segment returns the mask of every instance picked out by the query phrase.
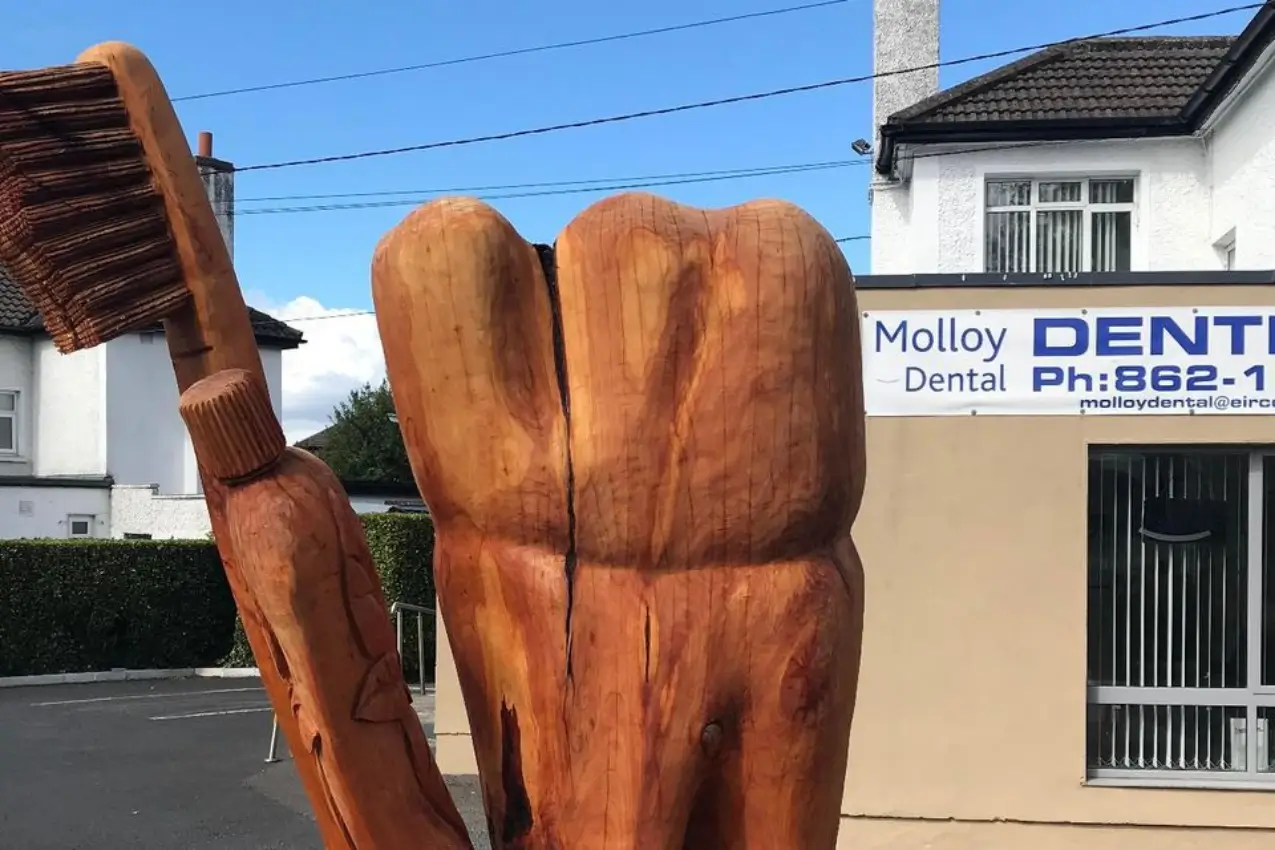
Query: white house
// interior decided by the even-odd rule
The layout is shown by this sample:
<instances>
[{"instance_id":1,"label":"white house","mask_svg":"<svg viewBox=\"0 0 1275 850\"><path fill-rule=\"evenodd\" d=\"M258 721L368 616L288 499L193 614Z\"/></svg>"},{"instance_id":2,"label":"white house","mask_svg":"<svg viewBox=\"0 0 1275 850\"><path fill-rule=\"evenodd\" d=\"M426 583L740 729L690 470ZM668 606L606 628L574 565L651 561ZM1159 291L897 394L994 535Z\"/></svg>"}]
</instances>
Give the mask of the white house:
<instances>
[{"instance_id":1,"label":"white house","mask_svg":"<svg viewBox=\"0 0 1275 850\"><path fill-rule=\"evenodd\" d=\"M189 437L178 413L178 396L162 328L127 335L95 348L66 355L59 353L43 330L39 315L14 282L0 268L0 538L129 536L202 537L210 528ZM282 353L303 344L302 333L254 309L252 318L275 411L280 413ZM232 166L211 158L211 138L201 135L200 167L217 207L228 243L232 237Z\"/></svg>"},{"instance_id":2,"label":"white house","mask_svg":"<svg viewBox=\"0 0 1275 850\"><path fill-rule=\"evenodd\" d=\"M1275 35L1275 9L1266 4L1239 37L1129 37L1078 42L1046 49L941 92L934 67L874 80L875 172L872 188L871 273L875 275L951 273L1034 274L1275 269L1275 82L1270 45ZM938 61L939 0L876 0L876 71L932 65Z\"/></svg>"},{"instance_id":3,"label":"white house","mask_svg":"<svg viewBox=\"0 0 1275 850\"><path fill-rule=\"evenodd\" d=\"M209 526L190 442L177 408L178 396L162 331L130 334L95 348L64 356L43 333L38 316L10 279L0 271L0 537L103 537L134 533L161 536L202 536ZM276 413L281 399L281 359L283 351L300 345L301 333L257 311L253 318Z\"/></svg>"}]
</instances>

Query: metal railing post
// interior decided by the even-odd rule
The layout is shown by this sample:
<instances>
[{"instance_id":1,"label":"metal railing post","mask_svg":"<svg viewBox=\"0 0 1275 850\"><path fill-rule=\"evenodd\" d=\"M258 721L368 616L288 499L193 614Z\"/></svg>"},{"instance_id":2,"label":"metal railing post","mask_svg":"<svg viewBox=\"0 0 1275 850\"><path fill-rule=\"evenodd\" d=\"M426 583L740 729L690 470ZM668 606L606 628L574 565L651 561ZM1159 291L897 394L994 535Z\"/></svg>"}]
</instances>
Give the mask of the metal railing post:
<instances>
[{"instance_id":1,"label":"metal railing post","mask_svg":"<svg viewBox=\"0 0 1275 850\"><path fill-rule=\"evenodd\" d=\"M405 612L417 614L417 643L419 674L419 685L423 694L426 686L426 672L424 664L425 626L425 617L435 615L435 609L427 607L399 601L391 604L391 613L396 617L396 629L398 649L401 661L403 661L403 617Z\"/></svg>"},{"instance_id":2,"label":"metal railing post","mask_svg":"<svg viewBox=\"0 0 1275 850\"><path fill-rule=\"evenodd\" d=\"M425 613L419 613L417 617L417 638L418 660L418 670L421 691L424 695L426 682L426 676L424 662L425 624Z\"/></svg>"},{"instance_id":3,"label":"metal railing post","mask_svg":"<svg viewBox=\"0 0 1275 850\"><path fill-rule=\"evenodd\" d=\"M266 763L275 763L280 761L277 757L277 744L278 728L277 715L272 714L272 729L268 754L266 759Z\"/></svg>"}]
</instances>

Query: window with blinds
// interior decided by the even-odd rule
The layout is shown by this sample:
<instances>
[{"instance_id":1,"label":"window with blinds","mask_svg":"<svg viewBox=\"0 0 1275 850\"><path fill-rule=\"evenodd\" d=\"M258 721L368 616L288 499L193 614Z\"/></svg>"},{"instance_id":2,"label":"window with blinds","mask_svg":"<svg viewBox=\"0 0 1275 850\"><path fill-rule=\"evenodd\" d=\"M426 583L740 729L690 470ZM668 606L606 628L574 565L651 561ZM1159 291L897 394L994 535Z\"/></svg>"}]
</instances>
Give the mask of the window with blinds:
<instances>
[{"instance_id":1,"label":"window with blinds","mask_svg":"<svg viewBox=\"0 0 1275 850\"><path fill-rule=\"evenodd\" d=\"M985 201L984 269L993 273L1034 273L1117 272L1130 270L1135 188L1134 178L1039 180L1016 178L987 179Z\"/></svg>"},{"instance_id":2,"label":"window with blinds","mask_svg":"<svg viewBox=\"0 0 1275 850\"><path fill-rule=\"evenodd\" d=\"M1270 544L1275 492L1275 455L1242 449L1160 448L1145 450L1095 447L1089 461L1088 769L1091 780L1144 785L1275 788L1275 677L1275 549Z\"/></svg>"}]
</instances>

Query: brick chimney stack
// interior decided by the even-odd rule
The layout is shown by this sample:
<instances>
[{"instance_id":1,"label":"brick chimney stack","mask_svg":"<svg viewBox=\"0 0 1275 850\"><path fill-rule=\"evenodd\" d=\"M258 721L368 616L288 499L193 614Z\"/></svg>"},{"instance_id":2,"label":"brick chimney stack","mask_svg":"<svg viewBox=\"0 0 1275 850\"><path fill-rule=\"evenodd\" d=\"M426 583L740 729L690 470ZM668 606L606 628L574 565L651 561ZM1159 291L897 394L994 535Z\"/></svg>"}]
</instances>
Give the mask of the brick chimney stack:
<instances>
[{"instance_id":1,"label":"brick chimney stack","mask_svg":"<svg viewBox=\"0 0 1275 850\"><path fill-rule=\"evenodd\" d=\"M232 259L234 254L234 167L232 163L213 157L213 138L211 132L201 131L198 136L196 163L210 201Z\"/></svg>"}]
</instances>

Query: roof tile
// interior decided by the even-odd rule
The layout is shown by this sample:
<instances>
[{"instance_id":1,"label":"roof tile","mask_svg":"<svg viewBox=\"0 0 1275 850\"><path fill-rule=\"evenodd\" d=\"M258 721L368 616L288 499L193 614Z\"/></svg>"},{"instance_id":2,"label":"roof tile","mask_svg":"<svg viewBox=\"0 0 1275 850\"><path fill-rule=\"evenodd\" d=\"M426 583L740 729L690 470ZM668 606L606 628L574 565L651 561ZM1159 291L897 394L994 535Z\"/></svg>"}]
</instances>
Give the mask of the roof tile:
<instances>
[{"instance_id":1,"label":"roof tile","mask_svg":"<svg viewBox=\"0 0 1275 850\"><path fill-rule=\"evenodd\" d=\"M1158 37L1093 39L1054 46L939 93L890 117L890 123L909 125L977 122L1082 120L1096 118L1174 118L1232 45L1234 37Z\"/></svg>"}]
</instances>

